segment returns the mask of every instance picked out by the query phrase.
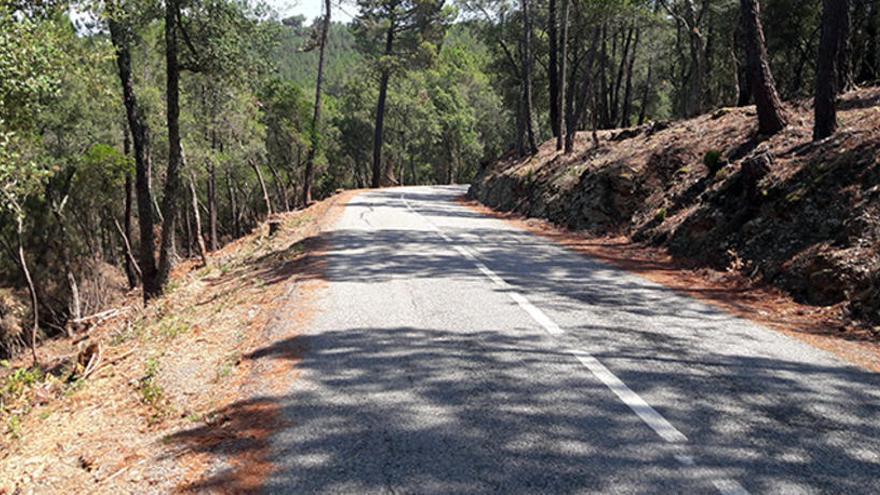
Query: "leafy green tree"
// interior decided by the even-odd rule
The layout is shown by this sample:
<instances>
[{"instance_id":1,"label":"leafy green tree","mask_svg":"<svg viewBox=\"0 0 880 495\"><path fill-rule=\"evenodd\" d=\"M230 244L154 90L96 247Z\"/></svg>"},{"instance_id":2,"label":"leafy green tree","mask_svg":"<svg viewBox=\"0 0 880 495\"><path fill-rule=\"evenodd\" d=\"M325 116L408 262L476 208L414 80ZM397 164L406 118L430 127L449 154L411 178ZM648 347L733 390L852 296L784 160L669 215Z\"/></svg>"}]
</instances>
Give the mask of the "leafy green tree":
<instances>
[{"instance_id":1,"label":"leafy green tree","mask_svg":"<svg viewBox=\"0 0 880 495\"><path fill-rule=\"evenodd\" d=\"M38 114L57 95L60 84L63 58L60 48L58 28L50 21L30 18L22 11L16 12L8 8L0 8L0 194L0 212L5 217L13 217L17 242L17 261L31 298L32 321L30 344L33 360L37 362L36 343L39 326L39 303L36 288L28 264L25 246L25 224L28 214L27 203L42 194L44 184L52 171L38 145Z\"/></svg>"},{"instance_id":2,"label":"leafy green tree","mask_svg":"<svg viewBox=\"0 0 880 495\"><path fill-rule=\"evenodd\" d=\"M437 45L443 38L447 25L454 16L454 11L444 7L444 0L358 0L360 12L355 21L355 29L361 49L374 63L379 76L379 93L376 108L373 145L372 187L396 183L392 166L387 166L382 171L382 154L384 122L389 81L392 74L406 67L410 68L430 64L436 52Z\"/></svg>"}]
</instances>

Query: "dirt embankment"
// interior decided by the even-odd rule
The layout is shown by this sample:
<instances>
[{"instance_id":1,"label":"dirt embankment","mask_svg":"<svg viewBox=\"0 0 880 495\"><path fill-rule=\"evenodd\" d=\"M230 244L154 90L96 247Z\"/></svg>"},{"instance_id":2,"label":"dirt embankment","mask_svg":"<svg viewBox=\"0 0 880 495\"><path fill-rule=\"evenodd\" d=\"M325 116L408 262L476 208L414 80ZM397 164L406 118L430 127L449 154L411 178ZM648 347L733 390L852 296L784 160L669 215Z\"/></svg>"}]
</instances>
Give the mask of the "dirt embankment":
<instances>
[{"instance_id":1,"label":"dirt embankment","mask_svg":"<svg viewBox=\"0 0 880 495\"><path fill-rule=\"evenodd\" d=\"M206 268L187 261L176 269L168 294L143 310L137 293L130 294L126 305L106 321L72 338L49 341L40 347L41 370L30 369L26 358L0 366L0 493L165 493L179 491L215 491L243 493L253 492L273 468L268 461L269 435L280 426L279 402L295 372L298 350L287 344L309 317L315 292L324 282L320 254L326 243L324 229L333 224L353 192L346 192L297 212L280 215L281 229L271 237L266 226L210 255ZM76 360L89 347L101 350L97 366L88 372L88 355L80 367Z\"/></svg>"},{"instance_id":2,"label":"dirt embankment","mask_svg":"<svg viewBox=\"0 0 880 495\"><path fill-rule=\"evenodd\" d=\"M524 159L508 157L482 170L468 195L496 209L548 220L588 238L617 238L617 242L665 250L681 265L735 274L751 286L781 288L797 302L821 309L831 322L842 322L862 338L880 338L880 99L880 88L868 88L845 94L840 104L840 131L830 139L814 143L811 139L811 109L806 104L790 105L791 127L766 140L755 135L755 108L725 108L691 120L667 124L653 124L634 129L601 132L597 148L587 133L579 136L574 154L557 154L552 142L544 143L538 155Z\"/></svg>"}]
</instances>

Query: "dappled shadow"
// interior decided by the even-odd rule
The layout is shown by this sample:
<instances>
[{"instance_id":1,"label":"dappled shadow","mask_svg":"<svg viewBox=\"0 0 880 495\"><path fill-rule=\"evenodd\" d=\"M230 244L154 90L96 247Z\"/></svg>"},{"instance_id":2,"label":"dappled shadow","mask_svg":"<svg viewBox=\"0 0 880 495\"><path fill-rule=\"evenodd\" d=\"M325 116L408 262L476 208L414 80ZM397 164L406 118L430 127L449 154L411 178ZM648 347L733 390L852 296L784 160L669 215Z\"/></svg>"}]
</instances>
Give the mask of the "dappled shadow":
<instances>
[{"instance_id":1,"label":"dappled shadow","mask_svg":"<svg viewBox=\"0 0 880 495\"><path fill-rule=\"evenodd\" d=\"M565 328L565 334L551 339L525 317L507 324L466 314L474 308L441 306L461 302L455 294L421 310L410 324L363 323L363 301L346 299L313 331L259 348L244 359L295 363L296 377L289 393L237 402L214 415L227 420L180 433L170 440L198 451L240 456L242 448L263 456L265 443L247 441L247 434L276 413L287 426L272 438L274 470L263 490L269 493L386 492L453 493L619 492L624 493L714 493L718 477L737 479L753 492L803 491L877 493L880 444L880 376L844 366L830 359L798 356L799 346L779 347L780 337L597 260L577 255L524 232L506 229L481 216L458 216L450 204L454 189L425 204L421 194L411 198L414 209L440 225L453 244L420 222L378 230L347 225L333 233L317 274L335 287L345 286L393 297L385 288L401 280L413 285L427 281L455 288L478 286L502 293L516 288ZM666 444L570 354L571 348L591 353L688 437L687 447ZM508 285L475 284L485 278L453 245L472 251ZM365 207L405 209L398 191L382 191L361 199ZM219 488L230 481L226 472L211 475L197 489ZM245 440L234 444L202 441L217 430ZM682 466L675 459L682 450L695 456L699 470ZM433 318L430 310L450 309L450 319ZM260 272L270 281L285 275ZM318 236L311 242L327 242L327 236Z\"/></svg>"},{"instance_id":2,"label":"dappled shadow","mask_svg":"<svg viewBox=\"0 0 880 495\"><path fill-rule=\"evenodd\" d=\"M502 330L480 329L461 331L397 327L393 328L342 328L277 344L309 349L298 366L302 380L280 404L292 426L275 439L278 470L264 490L269 493L378 492L543 492L570 493L579 491L662 492L711 492L711 487L675 464L670 449L568 355L534 334L517 336ZM688 435L701 467L724 470L757 491L777 491L782 479L823 491L867 493L877 490L876 463L863 453L878 447L880 410L866 393L879 385L878 376L854 370L770 359L715 355L694 355L678 345L679 357L656 358L649 354L610 350L597 356L635 390L646 396L680 395L681 399L659 409ZM271 346L257 354L265 358L285 358ZM829 442L828 434L851 442ZM651 366L631 366L647 359Z\"/></svg>"},{"instance_id":3,"label":"dappled shadow","mask_svg":"<svg viewBox=\"0 0 880 495\"><path fill-rule=\"evenodd\" d=\"M845 111L857 109L865 109L880 106L880 92L876 91L872 92L862 92L856 95L848 95L841 99L837 104L838 111Z\"/></svg>"},{"instance_id":4,"label":"dappled shadow","mask_svg":"<svg viewBox=\"0 0 880 495\"><path fill-rule=\"evenodd\" d=\"M166 436L166 441L176 446L177 455L206 454L229 461L215 472L180 488L185 492L201 493L219 491L223 493L252 493L259 491L271 469L270 454L270 436L282 426L280 406L283 398L263 396L235 402L227 406L210 412L206 421L195 427Z\"/></svg>"}]
</instances>

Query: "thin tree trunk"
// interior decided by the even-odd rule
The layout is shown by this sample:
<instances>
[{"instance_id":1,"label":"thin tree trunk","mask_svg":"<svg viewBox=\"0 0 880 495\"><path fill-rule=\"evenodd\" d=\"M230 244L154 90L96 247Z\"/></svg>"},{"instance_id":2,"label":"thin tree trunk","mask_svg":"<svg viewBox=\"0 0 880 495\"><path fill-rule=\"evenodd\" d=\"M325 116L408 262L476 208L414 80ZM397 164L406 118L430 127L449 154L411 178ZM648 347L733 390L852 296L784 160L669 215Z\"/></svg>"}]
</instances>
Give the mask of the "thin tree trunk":
<instances>
[{"instance_id":1,"label":"thin tree trunk","mask_svg":"<svg viewBox=\"0 0 880 495\"><path fill-rule=\"evenodd\" d=\"M878 30L880 30L880 4L873 2L867 5L865 32L865 47L860 66L859 74L858 78L859 82L866 82L873 81L877 78L878 70Z\"/></svg>"},{"instance_id":2,"label":"thin tree trunk","mask_svg":"<svg viewBox=\"0 0 880 495\"><path fill-rule=\"evenodd\" d=\"M130 239L124 230L124 227L114 218L114 224L123 242L124 253L126 258L127 263L130 263L135 271L135 280L137 280L141 275L139 271L133 251L131 247Z\"/></svg>"},{"instance_id":3,"label":"thin tree trunk","mask_svg":"<svg viewBox=\"0 0 880 495\"><path fill-rule=\"evenodd\" d=\"M137 193L137 202L139 229L139 262L143 288L143 297L145 302L160 293L155 256L155 241L153 229L153 213L151 183L150 131L136 97L132 78L129 36L125 28L110 18L108 23L112 42L116 50L116 61L123 93L123 100L133 143L136 170L135 179L135 186Z\"/></svg>"},{"instance_id":4,"label":"thin tree trunk","mask_svg":"<svg viewBox=\"0 0 880 495\"><path fill-rule=\"evenodd\" d=\"M324 5L325 15L321 35L319 53L319 58L316 87L315 103L313 117L311 125L311 137L309 149L307 157L303 187L303 204L307 207L312 201L312 187L314 171L314 162L319 144L320 133L321 103L323 75L325 59L325 53L328 35L331 23L331 0L325 0Z\"/></svg>"},{"instance_id":5,"label":"thin tree trunk","mask_svg":"<svg viewBox=\"0 0 880 495\"><path fill-rule=\"evenodd\" d=\"M626 37L622 49L621 59L618 68L617 75L614 81L614 89L611 95L612 100L609 106L611 111L609 121L606 127L613 127L618 120L618 113L620 109L620 91L625 75L625 70L628 65L630 49L636 29L631 26L627 31Z\"/></svg>"},{"instance_id":6,"label":"thin tree trunk","mask_svg":"<svg viewBox=\"0 0 880 495\"><path fill-rule=\"evenodd\" d=\"M653 60L649 60L647 74L641 99L641 104L638 121L638 125L643 125L647 117L647 112L652 84L653 68Z\"/></svg>"},{"instance_id":7,"label":"thin tree trunk","mask_svg":"<svg viewBox=\"0 0 880 495\"><path fill-rule=\"evenodd\" d=\"M179 0L166 0L165 19L166 63L166 108L169 151L162 209L163 219L159 259L159 270L158 279L160 290L164 290L168 282L173 264L175 233L181 183L180 170L182 166L182 153L179 119L180 112L179 99L180 68L178 63L177 42L177 19L179 15Z\"/></svg>"},{"instance_id":8,"label":"thin tree trunk","mask_svg":"<svg viewBox=\"0 0 880 495\"><path fill-rule=\"evenodd\" d=\"M259 166L256 161L251 161L251 167L255 170L262 193L265 206L267 212L267 216L271 216L273 212L269 194L261 171Z\"/></svg>"},{"instance_id":9,"label":"thin tree trunk","mask_svg":"<svg viewBox=\"0 0 880 495\"><path fill-rule=\"evenodd\" d=\"M560 115L559 98L559 80L564 78L559 68L560 64L565 63L560 60L558 52L558 29L557 0L549 0L547 25L549 58L548 73L549 114L551 130L554 137L560 136L559 113ZM560 0L565 3L568 0Z\"/></svg>"},{"instance_id":10,"label":"thin tree trunk","mask_svg":"<svg viewBox=\"0 0 880 495\"><path fill-rule=\"evenodd\" d=\"M521 157L526 155L526 142L525 137L526 133L525 110L525 105L524 101L521 97L518 102L516 116L516 129L515 146L517 153L517 155Z\"/></svg>"},{"instance_id":11,"label":"thin tree trunk","mask_svg":"<svg viewBox=\"0 0 880 495\"><path fill-rule=\"evenodd\" d=\"M184 207L183 222L184 242L186 257L188 259L192 257L193 236L192 233L192 219L191 206L190 202L185 202Z\"/></svg>"},{"instance_id":12,"label":"thin tree trunk","mask_svg":"<svg viewBox=\"0 0 880 495\"><path fill-rule=\"evenodd\" d=\"M552 102L555 106L557 110L556 123L556 150L561 152L564 148L565 132L564 117L565 113L564 108L566 100L567 61L568 51L569 9L570 0L562 0L562 9L560 22L561 26L559 69L558 83L559 87L557 98Z\"/></svg>"},{"instance_id":13,"label":"thin tree trunk","mask_svg":"<svg viewBox=\"0 0 880 495\"><path fill-rule=\"evenodd\" d=\"M822 26L816 73L815 96L814 106L815 118L813 136L814 140L820 140L830 136L835 132L837 127L836 106L837 84L837 65L841 39L844 30L843 26L849 6L849 0L823 0Z\"/></svg>"},{"instance_id":14,"label":"thin tree trunk","mask_svg":"<svg viewBox=\"0 0 880 495\"><path fill-rule=\"evenodd\" d=\"M217 193L216 167L213 161L209 160L207 166L208 177L207 184L208 229L208 249L213 252L219 248L218 233Z\"/></svg>"},{"instance_id":15,"label":"thin tree trunk","mask_svg":"<svg viewBox=\"0 0 880 495\"><path fill-rule=\"evenodd\" d=\"M131 173L126 173L124 187L124 192L125 198L122 234L126 251L125 262L124 266L130 289L134 289L139 284L139 272L135 258L131 254L131 247L130 243L132 228L133 196L133 186ZM127 124L124 127L124 138L123 142L124 154L127 158L131 153L131 141ZM114 223L119 224L114 217Z\"/></svg>"},{"instance_id":16,"label":"thin tree trunk","mask_svg":"<svg viewBox=\"0 0 880 495\"><path fill-rule=\"evenodd\" d=\"M230 204L231 221L233 232L233 237L238 238L241 232L239 220L239 215L236 195L230 171L226 175L227 188Z\"/></svg>"},{"instance_id":17,"label":"thin tree trunk","mask_svg":"<svg viewBox=\"0 0 880 495\"><path fill-rule=\"evenodd\" d=\"M202 232L197 193L194 175L190 175L189 187L191 198L191 202L193 213L193 220L195 244L203 266L207 266L208 262L206 254L206 248Z\"/></svg>"},{"instance_id":18,"label":"thin tree trunk","mask_svg":"<svg viewBox=\"0 0 880 495\"><path fill-rule=\"evenodd\" d=\"M846 8L841 10L839 45L837 56L837 76L838 80L837 85L837 90L839 94L854 88L852 69L851 25L850 4L850 0L840 0L846 2Z\"/></svg>"},{"instance_id":19,"label":"thin tree trunk","mask_svg":"<svg viewBox=\"0 0 880 495\"><path fill-rule=\"evenodd\" d=\"M607 28L604 24L602 27L602 40L599 65L599 84L600 99L596 111L600 113L603 125L607 123L610 119L609 110L609 89L608 72L609 60L607 46Z\"/></svg>"},{"instance_id":20,"label":"thin tree trunk","mask_svg":"<svg viewBox=\"0 0 880 495\"><path fill-rule=\"evenodd\" d=\"M276 168L269 163L266 163L273 177L279 206L283 207L283 211L290 211L291 209L287 189Z\"/></svg>"},{"instance_id":21,"label":"thin tree trunk","mask_svg":"<svg viewBox=\"0 0 880 495\"><path fill-rule=\"evenodd\" d=\"M34 366L38 365L38 360L36 350L36 340L39 327L39 301L34 283L27 265L23 239L23 219L22 214L17 213L16 218L19 262L30 294L33 320L33 324L31 329L30 344Z\"/></svg>"},{"instance_id":22,"label":"thin tree trunk","mask_svg":"<svg viewBox=\"0 0 880 495\"><path fill-rule=\"evenodd\" d=\"M624 96L622 107L620 123L620 127L630 127L630 115L632 111L632 97L633 87L632 80L635 61L638 45L640 41L641 31L640 27L635 29L635 37L629 51L630 55L626 70Z\"/></svg>"},{"instance_id":23,"label":"thin tree trunk","mask_svg":"<svg viewBox=\"0 0 880 495\"><path fill-rule=\"evenodd\" d=\"M748 33L747 22L747 16L741 9L739 20L736 28L733 33L733 42L731 50L731 57L736 69L735 68L734 74L736 86L736 106L741 107L748 106L752 99L749 61L746 38Z\"/></svg>"},{"instance_id":24,"label":"thin tree trunk","mask_svg":"<svg viewBox=\"0 0 880 495\"><path fill-rule=\"evenodd\" d=\"M389 185L389 179L394 179L386 176L383 182L382 171L382 159L383 131L387 93L390 75L389 69L383 67L381 77L379 94L375 119L374 140L373 144L372 187L377 188L382 186L384 182ZM395 22L392 16L386 35L385 52L385 56L391 56L393 48Z\"/></svg>"},{"instance_id":25,"label":"thin tree trunk","mask_svg":"<svg viewBox=\"0 0 880 495\"><path fill-rule=\"evenodd\" d=\"M787 124L782 103L778 95L768 60L764 34L760 19L760 5L758 0L741 0L741 14L744 18L744 32L752 92L756 103L759 127L759 133L765 135L772 135L782 130Z\"/></svg>"},{"instance_id":26,"label":"thin tree trunk","mask_svg":"<svg viewBox=\"0 0 880 495\"><path fill-rule=\"evenodd\" d=\"M532 29L530 11L530 0L521 0L523 15L524 38L523 69L523 96L525 108L525 119L529 151L533 155L538 152L534 126L532 92Z\"/></svg>"},{"instance_id":27,"label":"thin tree trunk","mask_svg":"<svg viewBox=\"0 0 880 495\"><path fill-rule=\"evenodd\" d=\"M587 55L581 84L580 97L574 107L571 118L567 119L567 128L565 146L565 153L572 153L577 130L587 106L592 102L592 74L601 32L601 28L593 28L593 38Z\"/></svg>"}]
</instances>

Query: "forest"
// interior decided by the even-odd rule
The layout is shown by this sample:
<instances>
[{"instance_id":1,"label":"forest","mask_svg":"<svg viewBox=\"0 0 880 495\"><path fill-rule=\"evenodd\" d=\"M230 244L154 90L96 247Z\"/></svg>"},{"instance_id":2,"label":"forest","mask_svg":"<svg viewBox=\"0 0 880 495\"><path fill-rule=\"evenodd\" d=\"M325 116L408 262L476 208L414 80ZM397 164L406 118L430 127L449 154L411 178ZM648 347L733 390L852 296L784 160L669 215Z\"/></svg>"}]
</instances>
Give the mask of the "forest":
<instances>
[{"instance_id":1,"label":"forest","mask_svg":"<svg viewBox=\"0 0 880 495\"><path fill-rule=\"evenodd\" d=\"M878 80L880 2L872 0L364 0L341 4L325 0L321 18L281 17L267 5L249 0L3 0L0 6L0 346L0 357L21 353L47 337L70 334L78 323L105 310L124 294L139 290L145 303L167 290L174 266L184 259L200 258L249 232L273 214L300 209L341 189L402 185L468 183L488 164L505 155L528 156L549 138L563 154L572 152L577 135L691 118L719 108L756 105L755 128L760 135L772 135L789 124L785 105L814 99L813 139L822 141L835 133L837 95ZM355 14L350 23L333 18L340 7Z\"/></svg>"}]
</instances>

